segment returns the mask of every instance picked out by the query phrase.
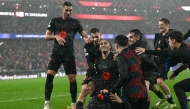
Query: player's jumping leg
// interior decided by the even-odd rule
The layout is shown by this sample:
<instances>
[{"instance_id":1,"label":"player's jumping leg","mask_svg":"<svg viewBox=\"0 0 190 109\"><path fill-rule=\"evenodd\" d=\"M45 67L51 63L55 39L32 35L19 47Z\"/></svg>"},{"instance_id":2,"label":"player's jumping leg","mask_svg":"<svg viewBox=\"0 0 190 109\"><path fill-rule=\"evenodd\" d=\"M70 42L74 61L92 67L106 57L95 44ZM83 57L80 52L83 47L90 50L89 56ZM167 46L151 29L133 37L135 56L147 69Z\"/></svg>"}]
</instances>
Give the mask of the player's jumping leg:
<instances>
[{"instance_id":1,"label":"player's jumping leg","mask_svg":"<svg viewBox=\"0 0 190 109\"><path fill-rule=\"evenodd\" d=\"M157 82L160 87L166 96L166 100L167 100L169 104L163 109L171 109L176 107L176 105L173 101L173 99L171 95L169 87L167 86L162 78L158 78L158 82Z\"/></svg>"},{"instance_id":2,"label":"player's jumping leg","mask_svg":"<svg viewBox=\"0 0 190 109\"><path fill-rule=\"evenodd\" d=\"M149 109L150 105L150 89L149 91L150 82L146 80L145 79L146 89L147 87L148 98L146 103L146 107L144 108Z\"/></svg>"},{"instance_id":3,"label":"player's jumping leg","mask_svg":"<svg viewBox=\"0 0 190 109\"><path fill-rule=\"evenodd\" d=\"M159 99L160 97L160 100L158 101L153 109L155 109L159 106L166 101L166 99L163 93L161 92L160 91L155 85L150 89L158 96Z\"/></svg>"},{"instance_id":4,"label":"player's jumping leg","mask_svg":"<svg viewBox=\"0 0 190 109\"><path fill-rule=\"evenodd\" d=\"M173 86L174 90L180 104L181 108L182 109L188 109L187 97L185 93L186 92L190 92L190 87L189 89L190 85L190 79L189 78L184 80L183 80L177 83Z\"/></svg>"}]
</instances>

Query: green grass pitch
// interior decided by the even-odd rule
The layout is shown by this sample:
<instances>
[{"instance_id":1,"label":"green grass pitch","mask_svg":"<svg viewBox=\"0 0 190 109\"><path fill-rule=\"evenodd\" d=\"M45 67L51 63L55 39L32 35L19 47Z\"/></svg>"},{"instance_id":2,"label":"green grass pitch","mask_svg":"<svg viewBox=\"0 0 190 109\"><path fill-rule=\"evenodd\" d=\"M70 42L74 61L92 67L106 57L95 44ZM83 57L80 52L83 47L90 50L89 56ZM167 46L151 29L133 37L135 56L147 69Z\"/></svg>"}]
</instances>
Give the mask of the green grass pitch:
<instances>
[{"instance_id":1,"label":"green grass pitch","mask_svg":"<svg viewBox=\"0 0 190 109\"><path fill-rule=\"evenodd\" d=\"M36 79L31 79L11 80L1 80L0 83L0 109L43 109L44 101L44 84L46 79L44 78L38 78ZM69 85L67 77L55 77L54 80L54 88L51 99L51 105L52 109L66 109L67 106L70 105L71 100L70 97L69 89ZM170 88L174 101L177 105L176 109L180 109L178 101L173 90L173 85L181 80L189 77L190 71L186 70L175 78L175 80L167 80L166 82ZM81 89L81 83L84 77L85 76L77 76L78 91L78 95ZM155 94L151 92L151 107L153 107L155 103L159 100L155 95ZM167 104L168 103L164 103L159 109L163 109ZM190 95L190 93L187 93L187 95ZM86 101L87 103L88 101L88 97Z\"/></svg>"}]
</instances>

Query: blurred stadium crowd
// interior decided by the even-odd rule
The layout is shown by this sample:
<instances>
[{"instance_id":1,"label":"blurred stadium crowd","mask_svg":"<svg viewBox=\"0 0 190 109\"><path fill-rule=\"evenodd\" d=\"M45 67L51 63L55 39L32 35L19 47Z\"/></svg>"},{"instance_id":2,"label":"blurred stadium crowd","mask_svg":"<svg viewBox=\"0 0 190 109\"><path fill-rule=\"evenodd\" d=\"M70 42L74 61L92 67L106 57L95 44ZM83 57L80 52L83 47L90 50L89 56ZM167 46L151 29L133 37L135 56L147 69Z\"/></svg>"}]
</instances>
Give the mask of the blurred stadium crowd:
<instances>
[{"instance_id":1,"label":"blurred stadium crowd","mask_svg":"<svg viewBox=\"0 0 190 109\"><path fill-rule=\"evenodd\" d=\"M0 41L2 41L5 43L0 46L0 72L11 72L21 70L45 70L47 65L53 44L53 41L47 41L44 39L4 39ZM76 59L76 63L77 69L81 71L85 71L87 68L86 60L85 57L83 49L85 42L81 39L75 39L74 43L75 55ZM148 42L151 46L153 50L153 40L149 39L148 38ZM114 45L113 44L113 39L108 40ZM188 43L190 43L188 39Z\"/></svg>"},{"instance_id":2,"label":"blurred stadium crowd","mask_svg":"<svg viewBox=\"0 0 190 109\"><path fill-rule=\"evenodd\" d=\"M92 20L80 20L83 27L88 33L91 28L96 27L100 29L103 34L127 34L130 29L136 28L140 29L143 33L149 34L153 34L157 32L159 32L158 21L158 19L153 20L155 21L149 20L151 21L145 20L147 21L104 21L98 20L100 21ZM4 21L0 21L0 27L1 33L5 33L24 34L45 34L45 31L49 22L52 19L44 18L21 18L11 18L7 19L6 16ZM185 22L175 22L171 21L171 28L177 29L183 32L183 33L187 32L189 25L189 23Z\"/></svg>"},{"instance_id":3,"label":"blurred stadium crowd","mask_svg":"<svg viewBox=\"0 0 190 109\"><path fill-rule=\"evenodd\" d=\"M47 41L44 39L3 39L5 40L0 40L4 42L5 43L0 46L0 72L10 72L20 70L45 70L51 53L51 50L53 45L53 41ZM84 41L80 39L77 39L75 42L74 46L75 48L75 52L77 68L78 69L83 70L81 69L86 69L87 67L83 51Z\"/></svg>"}]
</instances>

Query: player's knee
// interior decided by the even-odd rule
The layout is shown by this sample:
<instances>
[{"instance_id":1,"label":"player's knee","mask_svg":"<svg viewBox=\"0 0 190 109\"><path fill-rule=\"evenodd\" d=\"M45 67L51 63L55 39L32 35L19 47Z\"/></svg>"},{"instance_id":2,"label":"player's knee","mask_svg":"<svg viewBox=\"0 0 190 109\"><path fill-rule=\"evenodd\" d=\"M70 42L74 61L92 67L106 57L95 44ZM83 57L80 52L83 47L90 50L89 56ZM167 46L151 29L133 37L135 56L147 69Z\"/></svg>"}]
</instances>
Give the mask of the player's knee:
<instances>
[{"instance_id":1,"label":"player's knee","mask_svg":"<svg viewBox=\"0 0 190 109\"><path fill-rule=\"evenodd\" d=\"M150 82L146 80L145 80L145 83L148 88L150 84Z\"/></svg>"},{"instance_id":2,"label":"player's knee","mask_svg":"<svg viewBox=\"0 0 190 109\"><path fill-rule=\"evenodd\" d=\"M87 88L87 84L83 84L81 88L82 90L86 90Z\"/></svg>"},{"instance_id":3,"label":"player's knee","mask_svg":"<svg viewBox=\"0 0 190 109\"><path fill-rule=\"evenodd\" d=\"M87 84L84 84L83 86L82 84L81 93L85 93L86 95L87 91Z\"/></svg>"},{"instance_id":4,"label":"player's knee","mask_svg":"<svg viewBox=\"0 0 190 109\"><path fill-rule=\"evenodd\" d=\"M76 80L76 75L74 74L69 74L68 76L69 82L75 82Z\"/></svg>"},{"instance_id":5,"label":"player's knee","mask_svg":"<svg viewBox=\"0 0 190 109\"><path fill-rule=\"evenodd\" d=\"M160 84L164 84L164 80L160 78L158 79L157 80L157 84L162 85Z\"/></svg>"},{"instance_id":6,"label":"player's knee","mask_svg":"<svg viewBox=\"0 0 190 109\"><path fill-rule=\"evenodd\" d=\"M176 90L180 87L178 86L180 85L176 84L173 86L174 90Z\"/></svg>"},{"instance_id":7,"label":"player's knee","mask_svg":"<svg viewBox=\"0 0 190 109\"><path fill-rule=\"evenodd\" d=\"M50 75L55 76L56 72L52 70L47 70L47 74L52 74Z\"/></svg>"}]
</instances>

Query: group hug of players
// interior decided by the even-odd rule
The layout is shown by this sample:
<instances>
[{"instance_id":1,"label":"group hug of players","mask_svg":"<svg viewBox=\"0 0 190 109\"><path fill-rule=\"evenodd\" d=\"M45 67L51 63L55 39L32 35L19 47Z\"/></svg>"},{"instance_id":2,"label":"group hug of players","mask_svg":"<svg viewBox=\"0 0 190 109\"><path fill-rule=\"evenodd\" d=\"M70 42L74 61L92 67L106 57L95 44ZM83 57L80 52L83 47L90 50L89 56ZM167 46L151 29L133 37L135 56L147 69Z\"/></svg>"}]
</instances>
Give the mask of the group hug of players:
<instances>
[{"instance_id":1,"label":"group hug of players","mask_svg":"<svg viewBox=\"0 0 190 109\"><path fill-rule=\"evenodd\" d=\"M167 74L170 67L182 62L180 67L169 75L169 79L173 79L182 71L190 67L190 51L187 44L182 41L186 40L190 35L190 30L184 35L179 31L170 29L170 23L168 19L164 18L160 19L159 22L160 33L155 35L154 46L155 50L151 50L143 34L138 29L134 29L129 32L128 36L124 35L119 35L115 37L114 42L115 54L113 53L114 49L109 41L101 38L101 33L97 28L93 28L90 33L92 41L91 43L79 20L71 18L73 10L71 2L67 1L63 3L63 4L61 17L53 18L49 23L46 31L45 40L54 40L54 43L50 58L47 67L47 74L44 93L45 95L44 109L51 109L50 100L53 89L53 83L54 77L61 65L63 65L70 84L71 104L69 108L84 109L150 109L150 90L156 94L160 100L153 108L156 109L164 102L167 100L168 104L165 109L175 108L176 106L171 95L169 87L164 82L167 78ZM84 50L87 61L89 67L82 86L82 90L77 101L77 88L76 75L77 73L73 45L73 41L77 32L81 35L85 42ZM190 78L179 81L173 87L179 102L181 109L188 109L186 92L190 91ZM90 99L86 107L83 106L87 94L91 95ZM154 85L157 84L162 90L162 92Z\"/></svg>"},{"instance_id":2,"label":"group hug of players","mask_svg":"<svg viewBox=\"0 0 190 109\"><path fill-rule=\"evenodd\" d=\"M187 45L183 41L187 39L190 35L190 29L184 36L180 31L171 29L169 20L165 18L160 19L159 22L160 33L155 35L154 46L155 50L151 50L144 36L139 29L135 29L125 32L129 35L117 35L114 40L114 48L108 40L102 39L99 29L95 28L91 29L90 34L90 40L88 37L82 26L78 20L71 17L72 12L73 10L71 2L67 1L63 3L63 4L61 17L53 18L49 23L46 31L45 40L54 40L54 43L52 51L47 67L47 75L45 85L45 96L44 109L51 109L50 100L53 89L53 83L54 77L61 65L63 65L70 84L71 104L71 109L143 109L149 109L150 107L150 90L154 92L158 97L160 101L156 103L155 107L151 107L155 109L159 107L162 103L167 101L168 105L164 108L167 109L176 108L176 104L174 102L169 88L165 83L166 78L170 67L182 62L180 67L169 75L169 79L173 79L182 71L190 67L190 50ZM76 75L77 73L73 45L73 41L77 32L80 34L86 43L84 49L85 54L89 68L88 68L86 76L82 85L82 90L77 101L77 88ZM190 78L179 81L173 87L180 105L180 109L188 109L186 92L190 91ZM91 96L87 106L84 107L85 99L88 94ZM162 89L162 93L155 85L157 84Z\"/></svg>"},{"instance_id":3,"label":"group hug of players","mask_svg":"<svg viewBox=\"0 0 190 109\"><path fill-rule=\"evenodd\" d=\"M169 87L164 82L168 77L167 75L170 67L174 66L179 63L183 63L180 67L169 75L169 79L173 79L182 71L188 68L190 61L190 50L187 45L183 41L187 39L190 35L190 29L184 36L180 31L171 29L169 28L170 23L168 19L163 18L159 20L160 34L155 34L154 45L155 50L150 50L150 47L146 40L146 39L139 29L134 29L130 31L127 37L124 35L119 35L115 37L114 41L115 49L116 53L114 53L111 43L105 39L101 39L101 34L98 28L92 28L90 32L91 43L86 43L84 47L84 51L88 66L89 67L87 71L86 76L82 84L82 89L77 101L76 105L76 109L147 109L151 108L156 109L164 102L168 101L168 105L163 109L168 109L175 108L176 106L171 95ZM175 84L173 88L178 99L181 109L188 109L187 98L185 92L190 91L190 78L181 81ZM160 100L154 107L150 107L150 90L156 94ZM87 106L83 107L86 97L89 93L91 96ZM162 89L163 93L155 86L157 84Z\"/></svg>"}]
</instances>

